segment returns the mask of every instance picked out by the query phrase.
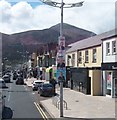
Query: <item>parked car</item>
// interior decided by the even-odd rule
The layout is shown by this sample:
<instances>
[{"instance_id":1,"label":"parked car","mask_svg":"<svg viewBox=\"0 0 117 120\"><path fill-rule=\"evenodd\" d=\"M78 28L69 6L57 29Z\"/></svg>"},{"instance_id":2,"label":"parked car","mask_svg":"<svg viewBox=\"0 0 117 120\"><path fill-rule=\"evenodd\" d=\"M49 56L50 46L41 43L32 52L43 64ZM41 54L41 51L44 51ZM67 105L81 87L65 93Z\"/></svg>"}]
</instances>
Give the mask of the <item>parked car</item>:
<instances>
[{"instance_id":1,"label":"parked car","mask_svg":"<svg viewBox=\"0 0 117 120\"><path fill-rule=\"evenodd\" d=\"M5 74L2 78L6 83L9 83L11 79L10 76Z\"/></svg>"},{"instance_id":2,"label":"parked car","mask_svg":"<svg viewBox=\"0 0 117 120\"><path fill-rule=\"evenodd\" d=\"M38 90L38 86L39 87L42 82L43 84L43 81L39 80L35 80L34 82L33 80L32 87L33 92L34 90Z\"/></svg>"},{"instance_id":3,"label":"parked car","mask_svg":"<svg viewBox=\"0 0 117 120\"><path fill-rule=\"evenodd\" d=\"M1 77L0 82L0 88L6 88L6 83L5 82Z\"/></svg>"},{"instance_id":4,"label":"parked car","mask_svg":"<svg viewBox=\"0 0 117 120\"><path fill-rule=\"evenodd\" d=\"M24 85L24 81L23 77L17 77L16 81L16 85Z\"/></svg>"},{"instance_id":5,"label":"parked car","mask_svg":"<svg viewBox=\"0 0 117 120\"><path fill-rule=\"evenodd\" d=\"M4 110L5 106L5 97L7 96L3 96L1 90L0 92L0 119L2 119L2 114Z\"/></svg>"},{"instance_id":6,"label":"parked car","mask_svg":"<svg viewBox=\"0 0 117 120\"><path fill-rule=\"evenodd\" d=\"M52 84L48 83L45 83L41 84L38 88L38 92L40 95L41 96L53 96L54 94L54 89Z\"/></svg>"},{"instance_id":7,"label":"parked car","mask_svg":"<svg viewBox=\"0 0 117 120\"><path fill-rule=\"evenodd\" d=\"M8 72L4 75L9 75L7 76L11 77L11 73Z\"/></svg>"}]
</instances>

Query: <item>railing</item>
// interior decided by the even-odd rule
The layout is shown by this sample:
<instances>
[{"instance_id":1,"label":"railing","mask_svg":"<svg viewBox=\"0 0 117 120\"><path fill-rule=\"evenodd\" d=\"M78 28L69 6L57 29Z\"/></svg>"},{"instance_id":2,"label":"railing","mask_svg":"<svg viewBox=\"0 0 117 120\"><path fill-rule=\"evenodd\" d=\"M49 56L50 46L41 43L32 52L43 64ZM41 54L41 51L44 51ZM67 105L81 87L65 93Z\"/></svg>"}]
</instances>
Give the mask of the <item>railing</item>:
<instances>
[{"instance_id":1,"label":"railing","mask_svg":"<svg viewBox=\"0 0 117 120\"><path fill-rule=\"evenodd\" d=\"M52 100L53 105L54 105L59 109L60 102L60 98L58 94L57 96L55 96ZM67 111L67 103L64 99L63 101L63 105L65 109L66 108Z\"/></svg>"}]
</instances>

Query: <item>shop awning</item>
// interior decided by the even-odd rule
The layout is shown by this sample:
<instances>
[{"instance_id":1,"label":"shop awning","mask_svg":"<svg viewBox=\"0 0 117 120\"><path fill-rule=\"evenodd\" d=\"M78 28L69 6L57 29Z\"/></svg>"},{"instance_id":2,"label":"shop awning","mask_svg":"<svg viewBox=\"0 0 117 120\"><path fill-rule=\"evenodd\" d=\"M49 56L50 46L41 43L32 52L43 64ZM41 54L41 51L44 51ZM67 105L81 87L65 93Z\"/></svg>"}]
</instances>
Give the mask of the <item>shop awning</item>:
<instances>
[{"instance_id":1,"label":"shop awning","mask_svg":"<svg viewBox=\"0 0 117 120\"><path fill-rule=\"evenodd\" d=\"M52 67L50 67L46 69L46 72L52 72Z\"/></svg>"}]
</instances>

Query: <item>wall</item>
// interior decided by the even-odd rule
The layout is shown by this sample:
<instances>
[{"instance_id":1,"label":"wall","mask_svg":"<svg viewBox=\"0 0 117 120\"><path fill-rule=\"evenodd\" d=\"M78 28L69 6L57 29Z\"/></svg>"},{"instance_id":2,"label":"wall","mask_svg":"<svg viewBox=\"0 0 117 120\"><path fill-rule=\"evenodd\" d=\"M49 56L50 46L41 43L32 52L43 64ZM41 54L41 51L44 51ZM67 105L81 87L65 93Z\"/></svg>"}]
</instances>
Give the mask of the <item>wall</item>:
<instances>
[{"instance_id":1,"label":"wall","mask_svg":"<svg viewBox=\"0 0 117 120\"><path fill-rule=\"evenodd\" d=\"M99 47L93 47L96 48L97 54L97 62L95 63L91 62L94 60L92 60L93 56L92 58L92 52L93 48L88 49L88 50L89 52L89 63L85 63L85 50L87 50L87 49L83 50L81 50L82 54L82 63L80 64L79 62L79 67L84 67L85 64L85 67L101 67L102 57L102 50L101 46L97 46ZM79 56L78 55L78 57L79 57Z\"/></svg>"}]
</instances>

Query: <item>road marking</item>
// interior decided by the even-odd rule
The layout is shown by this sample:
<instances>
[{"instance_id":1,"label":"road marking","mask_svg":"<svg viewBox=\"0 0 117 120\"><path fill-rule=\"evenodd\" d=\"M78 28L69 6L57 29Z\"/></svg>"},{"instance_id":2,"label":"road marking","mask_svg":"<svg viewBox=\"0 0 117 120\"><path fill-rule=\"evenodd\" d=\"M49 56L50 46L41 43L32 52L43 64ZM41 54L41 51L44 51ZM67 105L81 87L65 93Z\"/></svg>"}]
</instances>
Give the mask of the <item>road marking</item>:
<instances>
[{"instance_id":1,"label":"road marking","mask_svg":"<svg viewBox=\"0 0 117 120\"><path fill-rule=\"evenodd\" d=\"M38 103L34 102L35 105L39 112L43 118L44 120L48 120L47 116L46 115Z\"/></svg>"},{"instance_id":2,"label":"road marking","mask_svg":"<svg viewBox=\"0 0 117 120\"><path fill-rule=\"evenodd\" d=\"M47 116L39 104L37 102L37 104L41 110L47 120Z\"/></svg>"},{"instance_id":3,"label":"road marking","mask_svg":"<svg viewBox=\"0 0 117 120\"><path fill-rule=\"evenodd\" d=\"M10 100L10 98L11 94L10 96L11 92L9 92L8 99L8 103ZM10 91L11 89L11 83L10 85Z\"/></svg>"}]
</instances>

